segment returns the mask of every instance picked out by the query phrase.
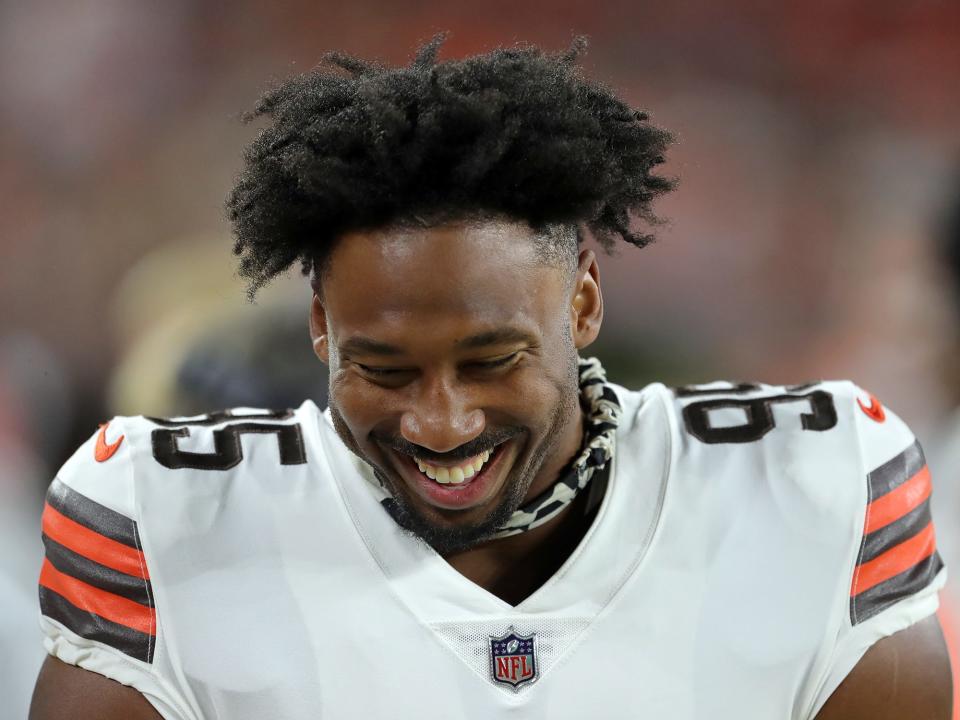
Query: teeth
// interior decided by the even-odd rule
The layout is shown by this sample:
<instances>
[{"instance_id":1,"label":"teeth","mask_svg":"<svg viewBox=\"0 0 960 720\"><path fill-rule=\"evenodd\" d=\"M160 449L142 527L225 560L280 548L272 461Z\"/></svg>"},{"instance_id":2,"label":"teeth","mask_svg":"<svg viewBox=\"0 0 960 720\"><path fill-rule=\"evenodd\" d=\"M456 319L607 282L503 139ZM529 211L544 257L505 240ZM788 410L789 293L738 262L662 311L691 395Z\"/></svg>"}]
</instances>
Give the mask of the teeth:
<instances>
[{"instance_id":1,"label":"teeth","mask_svg":"<svg viewBox=\"0 0 960 720\"><path fill-rule=\"evenodd\" d=\"M460 466L452 467L435 466L415 458L419 470L430 478L441 484L460 484L478 474L491 455L491 451L485 451L467 462Z\"/></svg>"}]
</instances>

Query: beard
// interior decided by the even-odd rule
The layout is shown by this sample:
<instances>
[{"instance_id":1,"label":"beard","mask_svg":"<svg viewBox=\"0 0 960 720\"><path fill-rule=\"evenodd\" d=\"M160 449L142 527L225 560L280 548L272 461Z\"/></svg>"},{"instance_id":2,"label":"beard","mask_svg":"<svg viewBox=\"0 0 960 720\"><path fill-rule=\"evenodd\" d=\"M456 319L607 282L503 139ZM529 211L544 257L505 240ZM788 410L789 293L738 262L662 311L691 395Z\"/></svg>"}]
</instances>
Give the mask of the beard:
<instances>
[{"instance_id":1,"label":"beard","mask_svg":"<svg viewBox=\"0 0 960 720\"><path fill-rule=\"evenodd\" d=\"M468 549L493 538L523 503L532 484L545 462L555 451L561 440L565 426L575 418L575 413L580 412L577 363L575 354L572 366L572 388L562 387L559 399L552 409L543 438L533 450L523 465L514 464L510 469L493 507L481 520L473 523L440 523L424 514L410 499L410 490L394 470L382 468L363 453L332 396L329 403L331 418L336 432L347 447L370 467L381 484L390 493L392 500L384 500L392 517L406 532L429 545L439 554L448 555ZM466 459L507 440L531 435L528 429L517 425L483 430L481 435L442 457L448 460ZM409 442L399 436L371 435L371 439L398 452L426 459L437 458L437 454Z\"/></svg>"}]
</instances>

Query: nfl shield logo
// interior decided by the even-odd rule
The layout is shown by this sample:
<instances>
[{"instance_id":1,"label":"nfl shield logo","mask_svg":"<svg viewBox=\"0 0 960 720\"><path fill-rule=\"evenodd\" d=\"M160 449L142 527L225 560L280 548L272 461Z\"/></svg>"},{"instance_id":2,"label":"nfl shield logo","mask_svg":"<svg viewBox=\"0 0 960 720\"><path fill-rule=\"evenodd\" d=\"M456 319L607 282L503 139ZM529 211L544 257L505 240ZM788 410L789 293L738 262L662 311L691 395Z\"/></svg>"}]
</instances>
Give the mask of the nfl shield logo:
<instances>
[{"instance_id":1,"label":"nfl shield logo","mask_svg":"<svg viewBox=\"0 0 960 720\"><path fill-rule=\"evenodd\" d=\"M521 685L535 681L538 676L536 653L535 633L526 636L517 634L513 626L510 626L505 635L499 637L491 636L490 641L491 673L492 679L496 682L508 685L517 691Z\"/></svg>"}]
</instances>

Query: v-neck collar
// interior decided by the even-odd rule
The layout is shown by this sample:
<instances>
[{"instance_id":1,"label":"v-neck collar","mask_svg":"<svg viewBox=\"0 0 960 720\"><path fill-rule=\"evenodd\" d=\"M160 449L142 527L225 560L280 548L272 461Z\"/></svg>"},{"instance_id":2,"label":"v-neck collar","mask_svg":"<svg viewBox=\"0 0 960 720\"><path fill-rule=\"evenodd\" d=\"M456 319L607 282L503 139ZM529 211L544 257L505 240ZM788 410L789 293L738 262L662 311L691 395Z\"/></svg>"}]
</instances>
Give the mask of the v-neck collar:
<instances>
[{"instance_id":1,"label":"v-neck collar","mask_svg":"<svg viewBox=\"0 0 960 720\"><path fill-rule=\"evenodd\" d=\"M328 411L318 415L318 428L329 470L355 528L397 596L424 623L470 621L478 618L546 614L593 618L608 603L642 560L656 527L670 465L669 429L662 386L653 385L635 394L611 384L624 409L606 493L597 514L581 541L555 574L515 607L465 577L427 544L411 536L390 517L369 487L370 468L345 447L334 431Z\"/></svg>"}]
</instances>

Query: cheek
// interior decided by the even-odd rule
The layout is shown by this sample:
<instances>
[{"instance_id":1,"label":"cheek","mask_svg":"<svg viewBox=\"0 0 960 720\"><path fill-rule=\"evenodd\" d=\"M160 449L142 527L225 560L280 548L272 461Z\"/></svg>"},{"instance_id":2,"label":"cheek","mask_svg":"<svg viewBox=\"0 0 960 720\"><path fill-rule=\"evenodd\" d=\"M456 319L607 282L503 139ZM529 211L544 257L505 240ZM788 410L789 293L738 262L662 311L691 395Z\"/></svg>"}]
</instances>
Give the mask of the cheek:
<instances>
[{"instance_id":1,"label":"cheek","mask_svg":"<svg viewBox=\"0 0 960 720\"><path fill-rule=\"evenodd\" d=\"M538 368L515 373L503 386L498 393L501 402L499 406L516 418L525 420L523 424L532 425L545 422L545 416L550 414L560 400L564 383L562 378L555 378Z\"/></svg>"},{"instance_id":2,"label":"cheek","mask_svg":"<svg viewBox=\"0 0 960 720\"><path fill-rule=\"evenodd\" d=\"M338 372L331 375L330 388L330 402L336 406L355 436L361 441L373 427L391 415L389 393L368 383L350 372Z\"/></svg>"}]
</instances>

